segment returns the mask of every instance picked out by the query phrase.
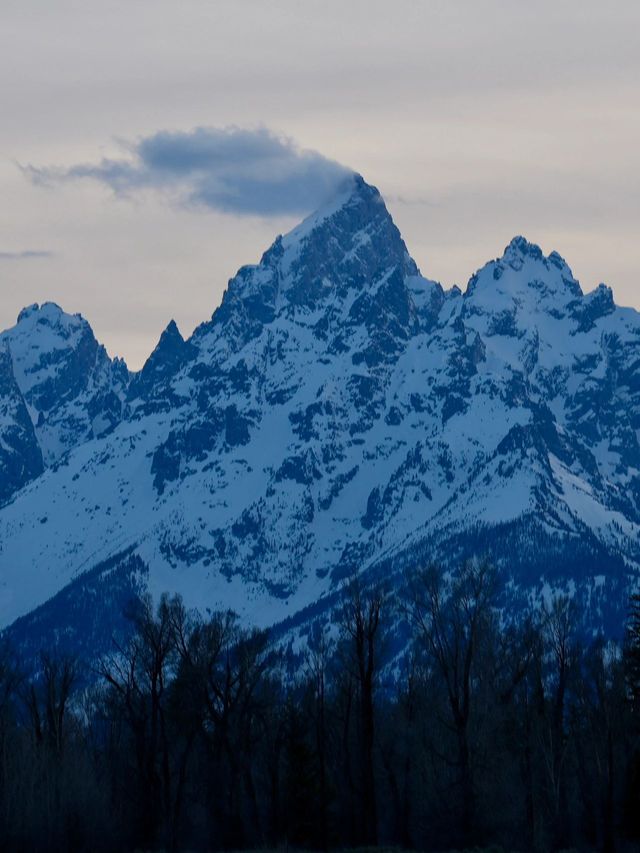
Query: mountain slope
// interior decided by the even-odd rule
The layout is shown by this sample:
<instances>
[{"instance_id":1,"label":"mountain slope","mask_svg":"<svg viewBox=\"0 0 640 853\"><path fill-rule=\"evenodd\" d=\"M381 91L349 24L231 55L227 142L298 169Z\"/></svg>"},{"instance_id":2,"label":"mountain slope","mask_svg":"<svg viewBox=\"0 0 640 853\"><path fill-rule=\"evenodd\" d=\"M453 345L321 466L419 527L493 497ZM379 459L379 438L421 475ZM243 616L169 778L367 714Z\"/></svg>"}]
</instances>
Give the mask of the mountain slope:
<instances>
[{"instance_id":1,"label":"mountain slope","mask_svg":"<svg viewBox=\"0 0 640 853\"><path fill-rule=\"evenodd\" d=\"M41 452L25 401L14 377L11 355L8 347L0 342L0 505L7 501L21 487L42 473L44 467Z\"/></svg>"},{"instance_id":2,"label":"mountain slope","mask_svg":"<svg viewBox=\"0 0 640 853\"><path fill-rule=\"evenodd\" d=\"M45 465L55 464L70 450L87 440L106 434L119 422L122 412L123 393L129 383L129 373L123 361L110 359L105 350L96 340L89 324L79 315L68 315L52 302L27 307L20 313L16 325L0 334L0 345L9 353L13 377L28 408Z\"/></svg>"},{"instance_id":3,"label":"mountain slope","mask_svg":"<svg viewBox=\"0 0 640 853\"><path fill-rule=\"evenodd\" d=\"M504 566L524 593L538 596L559 585L589 598L594 622L614 624L640 566L640 315L615 306L607 287L584 295L563 259L518 238L473 277L464 295L422 278L378 192L357 176L343 194L271 246L257 266L243 267L229 284L220 308L185 342L172 322L142 371L130 379L112 363L91 376L109 376L103 387L95 378L83 385L126 401L104 431L94 428L86 398L71 396L82 426L61 462L27 485L0 512L0 623L6 625L33 610L88 571L122 553L139 561L151 592L180 591L191 606L234 607L249 621L269 625L326 596L356 569L391 576L434 556L451 559L483 552ZM22 391L30 406L40 398L29 387Z\"/></svg>"}]
</instances>

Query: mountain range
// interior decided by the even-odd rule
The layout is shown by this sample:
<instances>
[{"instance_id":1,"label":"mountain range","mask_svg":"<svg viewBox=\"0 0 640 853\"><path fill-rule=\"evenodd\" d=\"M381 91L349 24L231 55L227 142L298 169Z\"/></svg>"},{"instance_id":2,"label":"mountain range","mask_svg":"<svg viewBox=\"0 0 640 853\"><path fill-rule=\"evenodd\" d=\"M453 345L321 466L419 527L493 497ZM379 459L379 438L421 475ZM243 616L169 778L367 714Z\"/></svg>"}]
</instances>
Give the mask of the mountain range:
<instances>
[{"instance_id":1,"label":"mountain range","mask_svg":"<svg viewBox=\"0 0 640 853\"><path fill-rule=\"evenodd\" d=\"M355 571L400 589L407 571L435 560L451 566L469 556L486 557L501 568L513 601L542 601L560 590L576 599L590 631L619 637L630 590L636 586L640 564L640 313L616 306L610 289L602 285L585 295L562 257L516 236L504 251L472 276L465 291L444 288L420 274L378 191L355 175L334 200L273 243L256 265L242 267L228 285L220 307L185 340L172 320L139 373L107 354L86 320L51 303L24 308L15 326L0 334L0 625L28 649L56 641L93 654L106 646L131 595L178 592L189 606L207 610L234 608L248 625L281 625L291 638L304 636L311 618L328 618L333 595Z\"/></svg>"}]
</instances>

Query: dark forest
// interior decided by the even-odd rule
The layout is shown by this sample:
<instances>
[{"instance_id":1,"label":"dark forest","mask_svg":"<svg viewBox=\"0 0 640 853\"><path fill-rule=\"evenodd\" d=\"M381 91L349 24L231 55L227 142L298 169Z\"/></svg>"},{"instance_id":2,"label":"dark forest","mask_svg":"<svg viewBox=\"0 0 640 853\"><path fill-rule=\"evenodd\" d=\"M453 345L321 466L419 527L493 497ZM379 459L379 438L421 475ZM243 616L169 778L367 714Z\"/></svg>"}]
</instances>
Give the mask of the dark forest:
<instances>
[{"instance_id":1,"label":"dark forest","mask_svg":"<svg viewBox=\"0 0 640 853\"><path fill-rule=\"evenodd\" d=\"M404 600L353 581L347 585L332 631L311 633L296 677L285 671L282 651L266 632L246 630L231 613L217 613L205 619L187 611L180 598L164 597L156 608L147 599L131 610L131 639L90 669L77 660L43 649L38 674L24 673L9 645L3 647L0 663L0 849L4 851L193 851L286 848L322 850L381 846L430 851L488 848L509 851L587 850L620 851L640 849L640 598L631 599L625 642L618 645L581 634L579 616L569 598L557 598L510 623L496 605L497 575L491 567L470 562L451 575L432 567L407 580ZM400 654L391 638L400 621L411 638Z\"/></svg>"}]
</instances>

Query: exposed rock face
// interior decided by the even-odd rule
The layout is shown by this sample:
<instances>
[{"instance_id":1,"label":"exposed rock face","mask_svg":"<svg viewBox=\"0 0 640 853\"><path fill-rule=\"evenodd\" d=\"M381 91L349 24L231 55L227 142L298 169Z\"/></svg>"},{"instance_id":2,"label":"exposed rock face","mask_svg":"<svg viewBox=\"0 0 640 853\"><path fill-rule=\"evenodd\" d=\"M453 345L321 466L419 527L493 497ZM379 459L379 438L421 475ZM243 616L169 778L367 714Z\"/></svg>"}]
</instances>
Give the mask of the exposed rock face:
<instances>
[{"instance_id":1,"label":"exposed rock face","mask_svg":"<svg viewBox=\"0 0 640 853\"><path fill-rule=\"evenodd\" d=\"M26 404L13 375L11 355L7 346L0 343L0 506L8 500L16 491L42 473L44 467L40 449Z\"/></svg>"},{"instance_id":2,"label":"exposed rock face","mask_svg":"<svg viewBox=\"0 0 640 853\"><path fill-rule=\"evenodd\" d=\"M6 625L37 607L85 572L123 552L146 568L139 575L152 592L178 591L195 607L234 607L249 621L272 624L331 594L355 570L401 579L402 570L429 559L457 560L468 554L488 555L513 577L514 596L541 596L558 587L577 595L593 628L615 633L640 565L640 314L616 307L608 287L584 295L563 258L518 238L473 276L464 295L421 277L377 191L357 176L343 195L273 244L256 266L243 267L230 282L221 306L186 342L172 322L142 371L131 378L122 364L110 361L84 321L47 306L30 310L1 340L8 340L13 366L7 373L6 407L29 407L33 429L24 422L25 471L12 487L19 490L0 513L0 620ZM64 458L64 463L38 476L37 449L48 463Z\"/></svg>"},{"instance_id":3,"label":"exposed rock face","mask_svg":"<svg viewBox=\"0 0 640 853\"><path fill-rule=\"evenodd\" d=\"M104 436L114 428L121 419L123 394L129 380L128 370L121 360L112 361L96 340L89 324L79 315L68 315L52 302L23 308L14 327L0 334L0 345L9 349L13 376L29 409L45 464L49 465L58 461L68 452L89 439Z\"/></svg>"}]
</instances>

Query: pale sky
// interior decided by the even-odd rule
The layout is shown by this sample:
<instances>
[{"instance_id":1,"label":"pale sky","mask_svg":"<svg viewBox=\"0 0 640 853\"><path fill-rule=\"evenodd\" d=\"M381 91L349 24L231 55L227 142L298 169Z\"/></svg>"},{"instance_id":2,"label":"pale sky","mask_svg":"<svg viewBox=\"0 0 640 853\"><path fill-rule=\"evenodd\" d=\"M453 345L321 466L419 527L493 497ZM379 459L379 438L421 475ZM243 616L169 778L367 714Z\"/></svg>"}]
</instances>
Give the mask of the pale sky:
<instances>
[{"instance_id":1,"label":"pale sky","mask_svg":"<svg viewBox=\"0 0 640 853\"><path fill-rule=\"evenodd\" d=\"M381 190L415 260L426 276L464 287L470 275L518 234L564 255L586 292L603 280L613 287L617 303L640 307L640 3L581 0L441 0L104 0L100 4L77 0L1 0L0 27L0 329L12 325L23 305L51 300L86 317L111 354L124 356L132 368L139 368L172 317L185 335L212 313L236 268L257 261L276 235L299 221L300 198L291 182L300 175L316 195L339 169L332 160L358 171ZM189 172L183 186L144 159L150 146L167 138L190 145L198 138L207 144L206 180ZM261 163L252 147L254 141L283 149L276 155L285 176L272 205L252 203ZM104 158L126 166L126 186L104 178ZM229 177L233 204L220 190ZM85 177L34 181L79 172Z\"/></svg>"}]
</instances>

